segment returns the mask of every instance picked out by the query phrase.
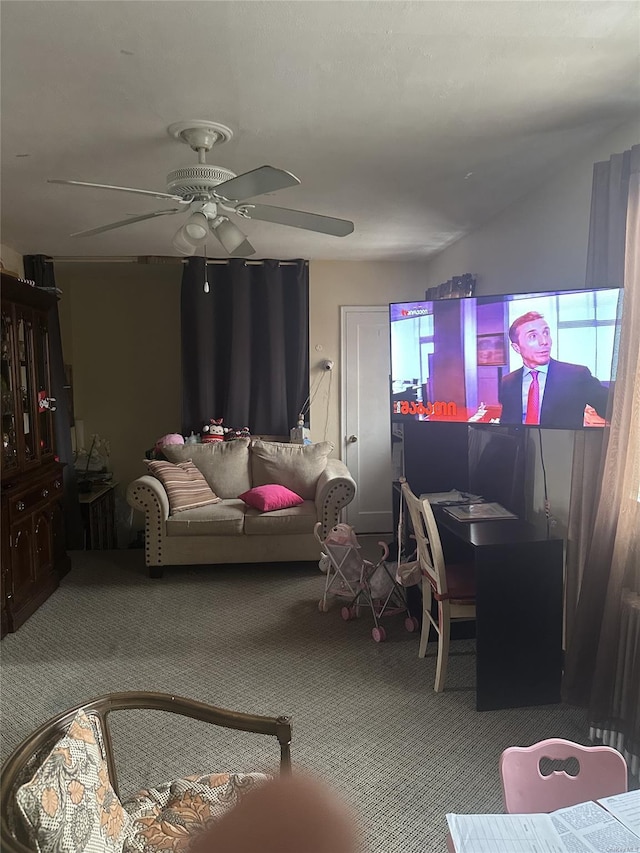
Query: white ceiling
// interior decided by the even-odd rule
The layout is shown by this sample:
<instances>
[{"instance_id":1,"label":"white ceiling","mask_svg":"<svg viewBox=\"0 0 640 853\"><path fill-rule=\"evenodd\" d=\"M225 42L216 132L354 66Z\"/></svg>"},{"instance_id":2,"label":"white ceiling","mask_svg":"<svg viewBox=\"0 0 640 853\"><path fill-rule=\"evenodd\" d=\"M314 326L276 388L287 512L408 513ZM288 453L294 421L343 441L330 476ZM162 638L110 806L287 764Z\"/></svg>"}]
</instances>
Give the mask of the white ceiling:
<instances>
[{"instance_id":1,"label":"white ceiling","mask_svg":"<svg viewBox=\"0 0 640 853\"><path fill-rule=\"evenodd\" d=\"M261 257L328 259L421 259L446 246L533 189L604 134L637 116L640 90L638 2L423 1L237 0L119 0L71 2L4 0L0 5L2 32L2 242L19 252L58 256L172 255L171 239L182 217L162 217L86 238L69 238L69 233L167 207L167 203L119 193L47 184L47 178L75 179L164 191L167 171L196 161L196 154L167 135L168 124L187 119L210 119L232 127L234 139L212 151L207 161L241 173L267 163L294 172L302 185L259 198L265 202L354 220L356 232L342 239L266 223L239 221ZM213 239L206 246L210 257L226 255Z\"/></svg>"}]
</instances>

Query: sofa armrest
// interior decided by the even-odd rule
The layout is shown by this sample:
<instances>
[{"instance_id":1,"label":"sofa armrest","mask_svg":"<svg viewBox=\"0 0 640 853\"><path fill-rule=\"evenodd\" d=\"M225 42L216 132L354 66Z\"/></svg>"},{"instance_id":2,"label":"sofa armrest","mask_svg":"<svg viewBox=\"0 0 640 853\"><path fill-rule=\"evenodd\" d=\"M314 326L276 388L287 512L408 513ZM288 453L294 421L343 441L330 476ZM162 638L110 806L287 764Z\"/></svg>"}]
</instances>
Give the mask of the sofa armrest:
<instances>
[{"instance_id":1,"label":"sofa armrest","mask_svg":"<svg viewBox=\"0 0 640 853\"><path fill-rule=\"evenodd\" d=\"M160 519L164 522L169 517L169 503L165 488L157 478L149 475L144 475L130 483L127 489L126 498L130 506L145 512L157 513Z\"/></svg>"},{"instance_id":2,"label":"sofa armrest","mask_svg":"<svg viewBox=\"0 0 640 853\"><path fill-rule=\"evenodd\" d=\"M129 484L126 495L129 505L144 512L145 516L145 563L147 567L159 566L164 565L162 550L162 540L166 533L166 521L169 516L169 503L167 494L161 482L153 476L144 475ZM151 573L152 578L158 576Z\"/></svg>"},{"instance_id":3,"label":"sofa armrest","mask_svg":"<svg viewBox=\"0 0 640 853\"><path fill-rule=\"evenodd\" d=\"M356 484L347 467L342 461L334 458L328 458L325 469L320 476L317 483L315 501L318 519L322 524L321 536L324 539L328 533L340 520L340 510L352 501L356 493Z\"/></svg>"}]
</instances>

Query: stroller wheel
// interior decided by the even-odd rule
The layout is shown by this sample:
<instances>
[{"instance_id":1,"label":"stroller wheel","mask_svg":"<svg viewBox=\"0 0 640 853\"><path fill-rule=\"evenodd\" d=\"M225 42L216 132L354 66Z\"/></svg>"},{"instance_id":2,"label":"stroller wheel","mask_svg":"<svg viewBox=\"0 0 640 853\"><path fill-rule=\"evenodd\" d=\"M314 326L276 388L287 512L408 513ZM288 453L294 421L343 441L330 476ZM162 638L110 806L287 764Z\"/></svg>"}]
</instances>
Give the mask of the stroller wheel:
<instances>
[{"instance_id":1,"label":"stroller wheel","mask_svg":"<svg viewBox=\"0 0 640 853\"><path fill-rule=\"evenodd\" d=\"M348 621L353 618L352 610L353 609L347 606L343 606L341 609L341 616L344 621Z\"/></svg>"},{"instance_id":2,"label":"stroller wheel","mask_svg":"<svg viewBox=\"0 0 640 853\"><path fill-rule=\"evenodd\" d=\"M372 636L373 640L377 643L383 642L386 638L386 633L384 628L380 626L381 627L374 627L372 630Z\"/></svg>"},{"instance_id":3,"label":"stroller wheel","mask_svg":"<svg viewBox=\"0 0 640 853\"><path fill-rule=\"evenodd\" d=\"M404 623L405 628L408 632L412 633L418 630L420 626L419 620L415 617L411 616L407 616Z\"/></svg>"},{"instance_id":4,"label":"stroller wheel","mask_svg":"<svg viewBox=\"0 0 640 853\"><path fill-rule=\"evenodd\" d=\"M328 603L325 599L321 599L318 603L318 610L321 612L328 612L329 607Z\"/></svg>"}]
</instances>

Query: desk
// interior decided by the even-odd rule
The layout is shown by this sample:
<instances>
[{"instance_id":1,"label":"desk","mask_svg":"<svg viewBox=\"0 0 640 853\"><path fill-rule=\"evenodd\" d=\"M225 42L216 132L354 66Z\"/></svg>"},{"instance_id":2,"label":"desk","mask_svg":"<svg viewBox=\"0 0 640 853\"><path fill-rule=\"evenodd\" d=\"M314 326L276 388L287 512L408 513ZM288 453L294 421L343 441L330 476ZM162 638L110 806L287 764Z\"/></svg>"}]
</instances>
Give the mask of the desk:
<instances>
[{"instance_id":1,"label":"desk","mask_svg":"<svg viewBox=\"0 0 640 853\"><path fill-rule=\"evenodd\" d=\"M117 548L115 521L115 503L114 499L117 482L95 487L91 492L78 494L85 530L85 550L111 549Z\"/></svg>"},{"instance_id":2,"label":"desk","mask_svg":"<svg viewBox=\"0 0 640 853\"><path fill-rule=\"evenodd\" d=\"M559 702L562 665L563 583L563 540L547 538L531 525L521 520L459 522L446 513L442 507L433 506L446 560L472 559L475 564L476 578L476 706L478 711L547 704Z\"/></svg>"}]
</instances>

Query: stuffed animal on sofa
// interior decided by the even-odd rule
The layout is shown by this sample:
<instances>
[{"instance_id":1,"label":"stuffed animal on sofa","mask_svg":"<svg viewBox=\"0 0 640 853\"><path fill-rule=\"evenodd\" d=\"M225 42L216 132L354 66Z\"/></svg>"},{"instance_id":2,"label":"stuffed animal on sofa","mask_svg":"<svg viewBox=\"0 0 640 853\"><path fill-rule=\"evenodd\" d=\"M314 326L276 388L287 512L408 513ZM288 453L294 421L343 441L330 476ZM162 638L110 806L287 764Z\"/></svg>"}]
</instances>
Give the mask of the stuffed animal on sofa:
<instances>
[{"instance_id":1,"label":"stuffed animal on sofa","mask_svg":"<svg viewBox=\"0 0 640 853\"><path fill-rule=\"evenodd\" d=\"M223 440L225 437L226 428L223 427L223 418L218 419L210 419L209 423L202 426L201 437L202 443L208 443L216 441Z\"/></svg>"},{"instance_id":2,"label":"stuffed animal on sofa","mask_svg":"<svg viewBox=\"0 0 640 853\"><path fill-rule=\"evenodd\" d=\"M251 434L249 428L246 426L240 429L230 429L226 431L224 436L224 440L227 441L233 440L241 438L251 438Z\"/></svg>"},{"instance_id":3,"label":"stuffed animal on sofa","mask_svg":"<svg viewBox=\"0 0 640 853\"><path fill-rule=\"evenodd\" d=\"M185 443L182 435L174 433L175 434L167 434L159 438L156 442L153 449L151 458L159 458L163 459L164 457L162 452L163 448L169 445L181 445Z\"/></svg>"}]
</instances>

